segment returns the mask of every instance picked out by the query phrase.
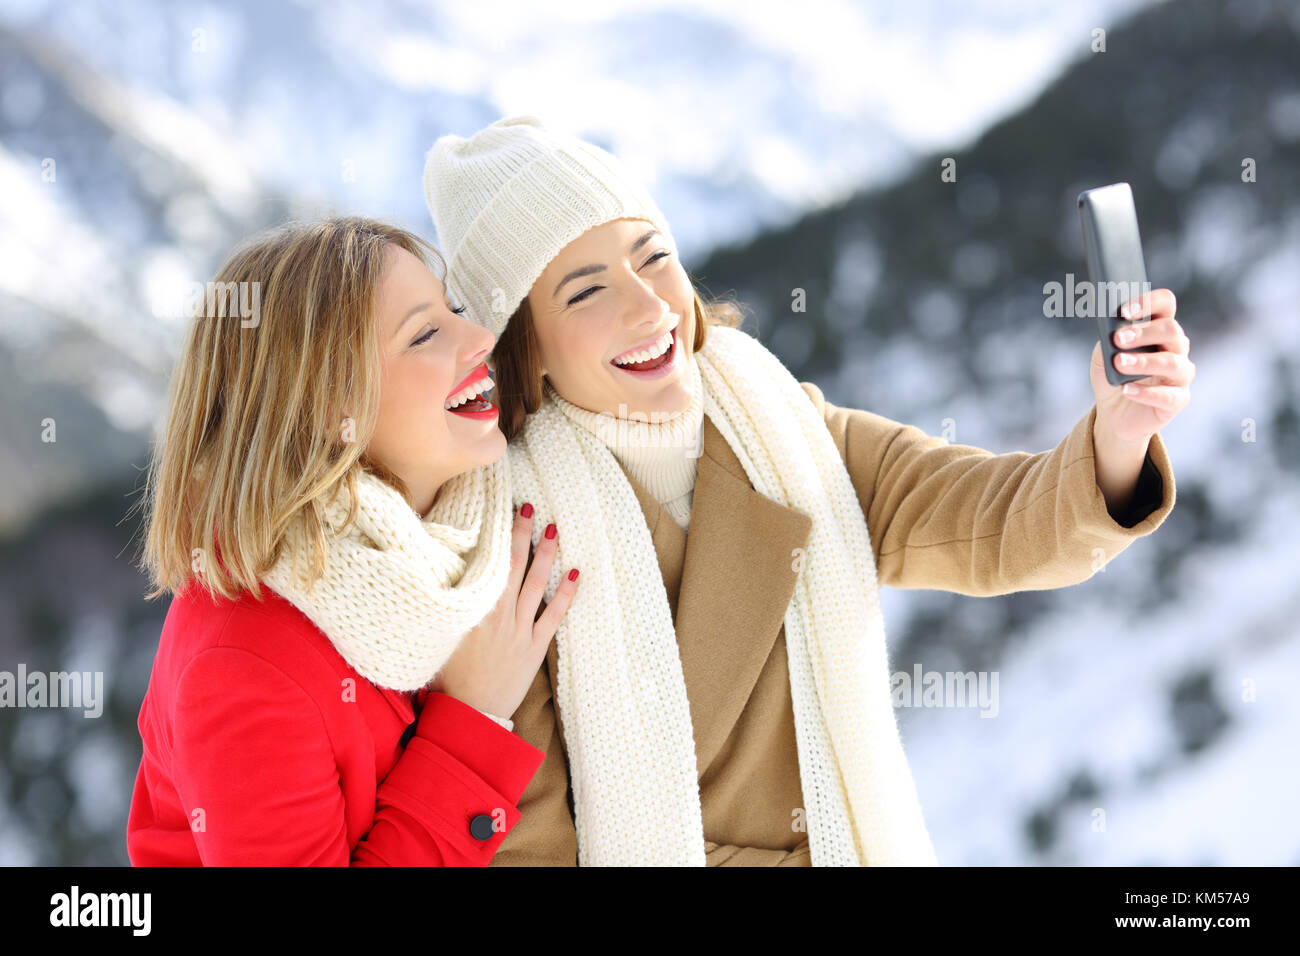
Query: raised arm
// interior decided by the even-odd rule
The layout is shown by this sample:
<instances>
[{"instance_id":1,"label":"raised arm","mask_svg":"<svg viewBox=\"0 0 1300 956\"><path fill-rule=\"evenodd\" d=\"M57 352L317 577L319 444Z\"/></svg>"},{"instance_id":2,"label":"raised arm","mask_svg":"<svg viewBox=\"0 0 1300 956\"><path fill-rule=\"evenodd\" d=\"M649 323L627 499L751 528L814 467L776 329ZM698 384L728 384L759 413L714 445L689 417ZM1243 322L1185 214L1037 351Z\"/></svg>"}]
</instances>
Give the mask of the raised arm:
<instances>
[{"instance_id":1,"label":"raised arm","mask_svg":"<svg viewBox=\"0 0 1300 956\"><path fill-rule=\"evenodd\" d=\"M826 401L817 385L800 383L825 421L846 466L868 525L880 583L899 588L941 589L978 597L1063 587L1083 582L1137 539L1154 531L1172 511L1175 499L1174 475L1160 434L1153 434L1137 489L1123 514L1112 516L1097 482L1093 443L1094 405L1053 450L1034 454L1022 451L997 455L973 446L955 444L868 411L842 408Z\"/></svg>"}]
</instances>

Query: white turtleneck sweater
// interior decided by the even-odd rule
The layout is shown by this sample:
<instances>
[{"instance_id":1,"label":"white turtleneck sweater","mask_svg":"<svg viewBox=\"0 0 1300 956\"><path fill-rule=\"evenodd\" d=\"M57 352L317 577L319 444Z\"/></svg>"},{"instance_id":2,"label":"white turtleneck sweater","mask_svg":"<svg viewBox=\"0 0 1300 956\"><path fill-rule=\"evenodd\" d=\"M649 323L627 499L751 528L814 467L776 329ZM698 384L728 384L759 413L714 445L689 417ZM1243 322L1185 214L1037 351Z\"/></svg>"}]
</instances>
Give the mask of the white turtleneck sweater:
<instances>
[{"instance_id":1,"label":"white turtleneck sweater","mask_svg":"<svg viewBox=\"0 0 1300 956\"><path fill-rule=\"evenodd\" d=\"M599 414L577 406L561 397L546 380L546 389L566 416L604 442L622 465L664 508L683 530L688 530L698 458L701 453L703 412L702 384L697 371L693 367L691 404L683 411L654 422L621 419L612 414Z\"/></svg>"}]
</instances>

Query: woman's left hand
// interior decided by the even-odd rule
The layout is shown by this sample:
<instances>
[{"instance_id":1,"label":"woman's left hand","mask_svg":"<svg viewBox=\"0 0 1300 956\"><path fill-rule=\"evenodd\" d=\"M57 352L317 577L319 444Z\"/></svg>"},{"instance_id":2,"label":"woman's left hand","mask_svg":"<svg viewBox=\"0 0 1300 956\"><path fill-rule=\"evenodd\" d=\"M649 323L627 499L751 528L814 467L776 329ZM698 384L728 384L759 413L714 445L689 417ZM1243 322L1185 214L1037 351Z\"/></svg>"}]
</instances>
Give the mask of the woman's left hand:
<instances>
[{"instance_id":1,"label":"woman's left hand","mask_svg":"<svg viewBox=\"0 0 1300 956\"><path fill-rule=\"evenodd\" d=\"M1116 368L1124 374L1143 374L1144 378L1115 387L1106 380L1101 343L1095 346L1092 356L1090 377L1097 404L1095 428L1121 445L1144 443L1177 415L1190 401L1190 386L1195 374L1195 366L1188 357L1189 339L1175 318L1176 301L1172 291L1161 288L1132 301L1137 307L1129 321L1138 323L1113 332L1116 347L1127 349L1156 344L1161 351L1115 353ZM1121 363L1126 354L1137 361L1130 366ZM1145 314L1150 316L1150 322L1140 321ZM1129 332L1134 336L1129 340L1122 340Z\"/></svg>"}]
</instances>

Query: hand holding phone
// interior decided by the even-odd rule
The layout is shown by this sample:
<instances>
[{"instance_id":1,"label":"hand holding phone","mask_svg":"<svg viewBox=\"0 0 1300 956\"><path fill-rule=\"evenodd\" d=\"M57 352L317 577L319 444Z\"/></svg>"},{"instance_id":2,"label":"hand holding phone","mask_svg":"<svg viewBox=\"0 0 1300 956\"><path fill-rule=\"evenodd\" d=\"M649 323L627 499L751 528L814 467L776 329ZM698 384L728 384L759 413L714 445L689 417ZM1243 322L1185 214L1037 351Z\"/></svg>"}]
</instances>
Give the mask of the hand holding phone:
<instances>
[{"instance_id":1,"label":"hand holding phone","mask_svg":"<svg viewBox=\"0 0 1300 956\"><path fill-rule=\"evenodd\" d=\"M1107 381L1115 386L1147 377L1140 374L1123 374L1115 366L1115 355L1122 351L1141 352L1159 351L1159 346L1149 345L1132 349L1120 349L1114 344L1113 333L1133 321L1119 318L1119 306L1151 290L1146 273L1132 192L1127 181L1083 191L1077 199L1099 336Z\"/></svg>"}]
</instances>

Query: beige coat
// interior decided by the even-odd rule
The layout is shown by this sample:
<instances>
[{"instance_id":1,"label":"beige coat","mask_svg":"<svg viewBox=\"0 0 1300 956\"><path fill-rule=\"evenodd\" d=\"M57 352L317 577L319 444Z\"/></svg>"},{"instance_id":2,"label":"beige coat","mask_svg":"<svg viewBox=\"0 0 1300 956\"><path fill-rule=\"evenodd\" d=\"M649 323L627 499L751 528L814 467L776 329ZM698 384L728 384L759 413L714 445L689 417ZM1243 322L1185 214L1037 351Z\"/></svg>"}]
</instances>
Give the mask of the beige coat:
<instances>
[{"instance_id":1,"label":"beige coat","mask_svg":"<svg viewBox=\"0 0 1300 956\"><path fill-rule=\"evenodd\" d=\"M796 583L790 554L806 544L812 519L755 492L734 453L706 415L688 535L629 474L653 540L673 616L694 728L707 865L810 866L807 836L792 825L802 804L783 620ZM1153 437L1132 512L1151 512L1128 529L1111 517L1096 482L1092 431L1095 405L1051 452L994 454L976 447L954 444L870 412L836 407L813 385L804 383L844 460L868 524L880 586L947 590L976 597L1069 586L1089 579L1100 565L1163 523L1175 504L1175 482L1160 435ZM577 847L564 737L551 692L559 653L553 640L546 661L514 716L515 732L548 755L518 803L522 817L502 842L491 865L577 865Z\"/></svg>"}]
</instances>

